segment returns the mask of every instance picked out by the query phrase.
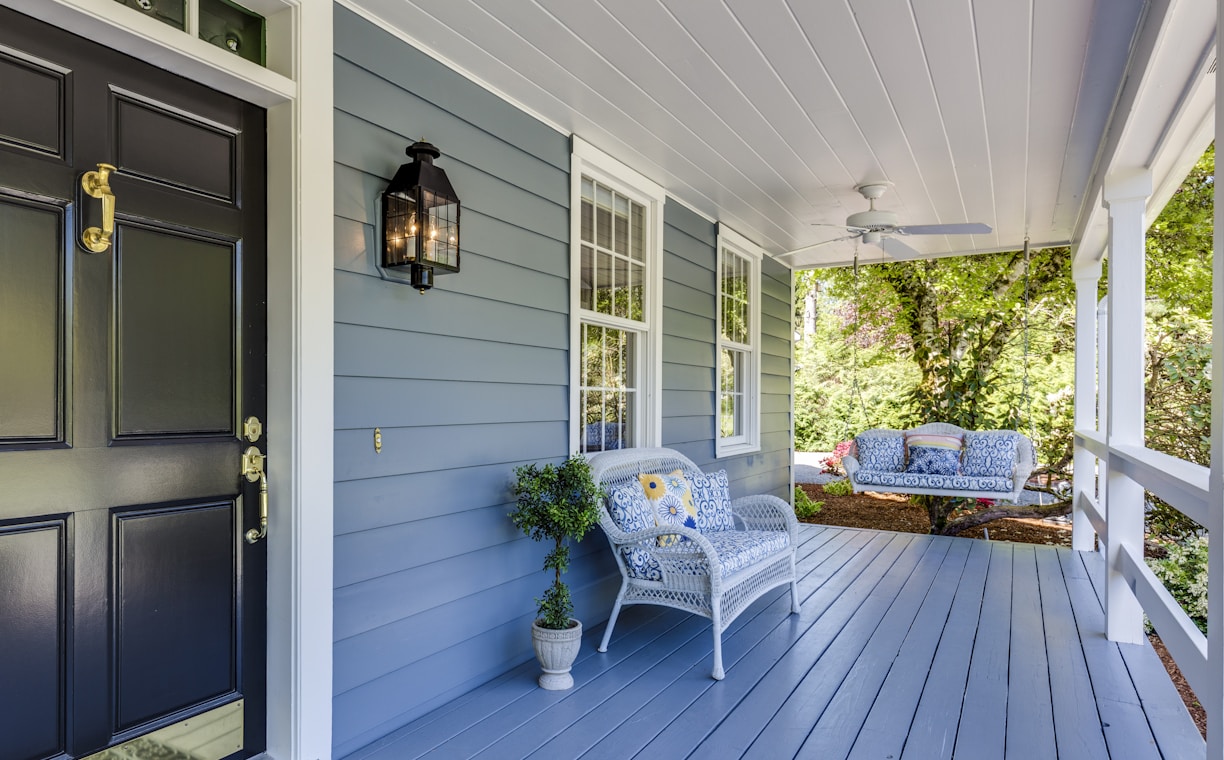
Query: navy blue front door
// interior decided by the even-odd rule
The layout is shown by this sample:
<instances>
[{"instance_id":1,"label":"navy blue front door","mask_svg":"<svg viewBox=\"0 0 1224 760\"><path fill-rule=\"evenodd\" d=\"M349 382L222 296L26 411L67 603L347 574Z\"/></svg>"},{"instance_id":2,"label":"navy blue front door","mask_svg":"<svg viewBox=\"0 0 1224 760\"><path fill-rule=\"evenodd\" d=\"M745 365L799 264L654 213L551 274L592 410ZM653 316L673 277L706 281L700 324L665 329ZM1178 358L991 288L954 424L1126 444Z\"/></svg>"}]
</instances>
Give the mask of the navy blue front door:
<instances>
[{"instance_id":1,"label":"navy blue front door","mask_svg":"<svg viewBox=\"0 0 1224 760\"><path fill-rule=\"evenodd\" d=\"M247 543L242 534L257 523L257 491L240 476L244 418L266 416L265 113L259 109L14 12L0 9L0 760L82 757L228 705L243 704L245 729L225 756L247 757L264 749L265 542ZM81 178L101 165L115 200L113 232L103 217L109 201L86 192ZM80 241L89 226L106 238L105 250L92 252Z\"/></svg>"}]
</instances>

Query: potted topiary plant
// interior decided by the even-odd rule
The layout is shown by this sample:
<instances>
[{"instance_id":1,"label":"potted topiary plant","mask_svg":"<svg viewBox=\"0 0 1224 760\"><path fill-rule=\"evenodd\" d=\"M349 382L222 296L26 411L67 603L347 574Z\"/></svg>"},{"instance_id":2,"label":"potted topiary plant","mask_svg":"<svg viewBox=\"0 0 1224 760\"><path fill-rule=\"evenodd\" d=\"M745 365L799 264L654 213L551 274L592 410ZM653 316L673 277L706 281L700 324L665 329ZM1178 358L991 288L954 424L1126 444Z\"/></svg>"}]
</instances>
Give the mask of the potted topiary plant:
<instances>
[{"instance_id":1,"label":"potted topiary plant","mask_svg":"<svg viewBox=\"0 0 1224 760\"><path fill-rule=\"evenodd\" d=\"M538 680L544 689L560 690L572 687L573 679L569 672L579 650L582 628L581 623L573 617L573 606L569 590L561 578L569 563L569 548L565 543L566 539L577 541L598 523L603 489L593 480L589 464L582 455L573 455L558 466L529 464L515 468L516 481L514 487L517 504L510 516L516 526L534 541L554 541L554 547L545 558L544 569L554 571L554 582L541 599L537 599L538 615L532 626L533 645L544 672Z\"/></svg>"}]
</instances>

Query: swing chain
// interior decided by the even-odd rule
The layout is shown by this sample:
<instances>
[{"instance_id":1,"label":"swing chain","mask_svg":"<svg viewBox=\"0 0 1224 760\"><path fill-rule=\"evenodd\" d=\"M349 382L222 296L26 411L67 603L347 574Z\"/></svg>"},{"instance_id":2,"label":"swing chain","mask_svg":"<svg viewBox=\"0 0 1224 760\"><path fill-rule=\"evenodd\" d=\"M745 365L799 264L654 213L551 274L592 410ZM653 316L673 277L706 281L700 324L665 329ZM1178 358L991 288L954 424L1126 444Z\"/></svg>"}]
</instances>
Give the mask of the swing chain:
<instances>
[{"instance_id":1,"label":"swing chain","mask_svg":"<svg viewBox=\"0 0 1224 760\"><path fill-rule=\"evenodd\" d=\"M854 326L852 342L852 365L851 406L856 398L864 425L873 427L863 396L861 385L859 381L858 340L861 327L861 302L859 260L859 246L856 240L853 262L853 278ZM846 437L850 438L853 431L850 425L849 415L847 415L846 424Z\"/></svg>"},{"instance_id":2,"label":"swing chain","mask_svg":"<svg viewBox=\"0 0 1224 760\"><path fill-rule=\"evenodd\" d=\"M1022 367L1021 412L1028 419L1030 440L1036 440L1036 430L1032 408L1029 367L1030 361L1030 343L1029 316L1031 307L1030 300L1030 276L1031 258L1029 237L1025 235L1023 252L1024 260L1023 293L1022 349L1023 353Z\"/></svg>"}]
</instances>

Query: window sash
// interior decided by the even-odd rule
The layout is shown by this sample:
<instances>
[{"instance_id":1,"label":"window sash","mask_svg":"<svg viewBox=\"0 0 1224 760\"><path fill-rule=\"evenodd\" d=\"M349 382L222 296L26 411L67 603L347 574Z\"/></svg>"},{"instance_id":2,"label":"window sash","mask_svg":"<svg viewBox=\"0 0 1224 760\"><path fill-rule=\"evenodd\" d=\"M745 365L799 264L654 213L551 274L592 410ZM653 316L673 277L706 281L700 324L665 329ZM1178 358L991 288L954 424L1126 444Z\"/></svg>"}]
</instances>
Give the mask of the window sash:
<instances>
[{"instance_id":1,"label":"window sash","mask_svg":"<svg viewBox=\"0 0 1224 760\"><path fill-rule=\"evenodd\" d=\"M587 176L583 176L581 182L579 239L580 243L580 306L583 311L592 312L645 324L646 240L646 213L643 205Z\"/></svg>"},{"instance_id":2,"label":"window sash","mask_svg":"<svg viewBox=\"0 0 1224 760\"><path fill-rule=\"evenodd\" d=\"M641 334L636 331L583 321L581 325L581 345L579 392L580 425L579 450L584 453L636 446L641 397L640 347L643 343Z\"/></svg>"}]
</instances>

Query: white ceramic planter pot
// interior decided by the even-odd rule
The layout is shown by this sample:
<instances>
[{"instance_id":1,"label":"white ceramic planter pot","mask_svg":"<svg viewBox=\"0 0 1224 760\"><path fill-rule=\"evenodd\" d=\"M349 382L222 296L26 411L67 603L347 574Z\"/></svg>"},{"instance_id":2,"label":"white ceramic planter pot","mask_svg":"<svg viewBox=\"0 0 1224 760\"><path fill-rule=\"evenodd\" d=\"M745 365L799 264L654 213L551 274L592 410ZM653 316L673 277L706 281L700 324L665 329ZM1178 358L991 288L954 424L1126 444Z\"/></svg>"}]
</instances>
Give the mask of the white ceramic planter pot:
<instances>
[{"instance_id":1,"label":"white ceramic planter pot","mask_svg":"<svg viewBox=\"0 0 1224 760\"><path fill-rule=\"evenodd\" d=\"M571 618L572 627L560 630L543 628L539 626L537 621L532 624L532 638L535 652L544 672L537 680L542 688L550 690L564 690L573 687L573 679L569 671L580 649L582 626L578 620Z\"/></svg>"}]
</instances>

